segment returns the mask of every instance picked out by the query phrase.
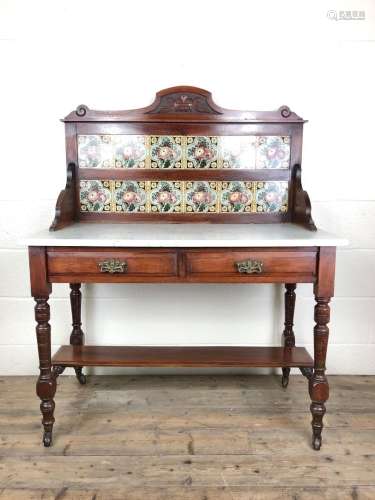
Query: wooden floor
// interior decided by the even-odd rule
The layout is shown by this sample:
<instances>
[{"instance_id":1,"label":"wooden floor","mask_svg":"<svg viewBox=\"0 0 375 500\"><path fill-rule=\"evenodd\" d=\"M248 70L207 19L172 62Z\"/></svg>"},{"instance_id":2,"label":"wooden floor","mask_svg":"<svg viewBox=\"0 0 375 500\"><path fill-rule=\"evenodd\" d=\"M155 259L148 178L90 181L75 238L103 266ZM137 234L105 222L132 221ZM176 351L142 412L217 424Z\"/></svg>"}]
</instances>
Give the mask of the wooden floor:
<instances>
[{"instance_id":1,"label":"wooden floor","mask_svg":"<svg viewBox=\"0 0 375 500\"><path fill-rule=\"evenodd\" d=\"M35 393L33 377L0 377L0 499L57 499L179 500L326 499L351 500L375 499L375 377L330 377L331 391L322 450L318 453L310 448L311 437L309 405L306 379L300 376L292 376L288 389L280 388L280 376L198 376L163 376L89 377L87 386L79 386L75 378L62 376L59 380L56 401L56 418L53 448L45 449L41 444L39 405Z\"/></svg>"}]
</instances>

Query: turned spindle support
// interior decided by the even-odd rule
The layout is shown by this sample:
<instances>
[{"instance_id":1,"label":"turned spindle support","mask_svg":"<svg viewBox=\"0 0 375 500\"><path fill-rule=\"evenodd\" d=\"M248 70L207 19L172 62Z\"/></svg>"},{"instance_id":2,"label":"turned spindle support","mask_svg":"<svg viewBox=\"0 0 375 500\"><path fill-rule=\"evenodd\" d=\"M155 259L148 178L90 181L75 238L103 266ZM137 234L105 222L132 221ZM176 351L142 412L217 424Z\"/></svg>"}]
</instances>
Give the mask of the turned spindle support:
<instances>
[{"instance_id":1,"label":"turned spindle support","mask_svg":"<svg viewBox=\"0 0 375 500\"><path fill-rule=\"evenodd\" d=\"M309 380L309 391L312 402L310 408L312 415L312 428L313 434L312 441L312 445L315 450L319 450L321 446L322 440L323 418L326 411L325 404L329 396L329 388L327 379L325 375L325 365L329 332L328 324L330 317L330 308L329 306L330 298L320 297L316 297L316 302L314 318L316 324L314 328L314 371L313 375Z\"/></svg>"},{"instance_id":2,"label":"turned spindle support","mask_svg":"<svg viewBox=\"0 0 375 500\"><path fill-rule=\"evenodd\" d=\"M80 289L82 284L78 283L71 283L70 286L71 291L70 294L70 298L72 318L72 326L73 328L70 337L70 345L84 345L84 334L81 328L82 323L81 320L81 309L82 295ZM74 368L77 379L81 385L86 384L86 376L82 372L82 367L76 367Z\"/></svg>"},{"instance_id":3,"label":"turned spindle support","mask_svg":"<svg viewBox=\"0 0 375 500\"><path fill-rule=\"evenodd\" d=\"M34 297L36 302L35 309L35 318L37 323L36 330L39 357L40 363L39 367L40 371L36 387L36 391L41 401L40 408L42 415L42 422L44 429L43 440L44 446L49 447L52 442L52 432L54 421L54 414L55 404L53 399L56 391L56 378L52 372L51 359L51 330L49 322L50 318L50 310L47 297Z\"/></svg>"},{"instance_id":4,"label":"turned spindle support","mask_svg":"<svg viewBox=\"0 0 375 500\"><path fill-rule=\"evenodd\" d=\"M312 447L316 450L320 449L322 442L323 418L325 414L326 410L325 404L329 396L329 384L325 373L326 367L326 361L329 331L328 324L330 320L330 308L329 303L334 294L334 285L335 263L336 249L333 247L320 247L319 254L317 277L317 281L314 285L314 294L316 303L314 311L314 318L315 322L314 333L314 370L312 375L309 379L309 392L311 399L311 404L310 408L312 416Z\"/></svg>"},{"instance_id":5,"label":"turned spindle support","mask_svg":"<svg viewBox=\"0 0 375 500\"><path fill-rule=\"evenodd\" d=\"M296 288L296 284L285 284L285 289L286 289L284 298L285 314L285 318L283 335L284 347L295 347L295 337L293 329L294 321L294 315L296 296L295 290ZM290 367L282 367L282 387L287 388L289 381Z\"/></svg>"}]
</instances>

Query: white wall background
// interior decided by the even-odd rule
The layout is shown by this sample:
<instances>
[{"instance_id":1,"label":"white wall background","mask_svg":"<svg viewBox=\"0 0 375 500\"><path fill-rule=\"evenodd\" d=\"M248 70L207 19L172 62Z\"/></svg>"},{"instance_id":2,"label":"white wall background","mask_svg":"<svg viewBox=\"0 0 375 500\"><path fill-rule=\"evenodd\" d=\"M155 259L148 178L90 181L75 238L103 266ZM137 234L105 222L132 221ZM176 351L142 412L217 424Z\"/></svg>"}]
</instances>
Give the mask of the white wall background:
<instances>
[{"instance_id":1,"label":"white wall background","mask_svg":"<svg viewBox=\"0 0 375 500\"><path fill-rule=\"evenodd\" d=\"M30 374L38 372L32 302L29 296L27 251L17 242L26 234L50 226L57 194L65 184L64 131L60 119L82 102L95 109L124 109L149 105L158 89L180 84L195 85L212 91L217 104L230 108L249 109L274 109L285 103L310 122L305 126L303 174L304 186L312 198L314 219L320 227L350 238L350 246L338 252L336 297L333 302L328 365L329 373L375 373L375 230L374 119L375 3L369 0L335 1L300 1L192 0L186 4L167 0L151 1L45 0L0 0L0 155L1 177L0 204L0 374ZM282 288L277 286L153 285L84 285L83 319L88 343L119 344L278 344L282 327ZM51 300L53 345L66 344L71 328L67 286L55 286ZM310 286L298 286L295 334L299 343L312 349L313 305ZM365 10L365 21L336 21L327 19L327 10Z\"/></svg>"}]
</instances>

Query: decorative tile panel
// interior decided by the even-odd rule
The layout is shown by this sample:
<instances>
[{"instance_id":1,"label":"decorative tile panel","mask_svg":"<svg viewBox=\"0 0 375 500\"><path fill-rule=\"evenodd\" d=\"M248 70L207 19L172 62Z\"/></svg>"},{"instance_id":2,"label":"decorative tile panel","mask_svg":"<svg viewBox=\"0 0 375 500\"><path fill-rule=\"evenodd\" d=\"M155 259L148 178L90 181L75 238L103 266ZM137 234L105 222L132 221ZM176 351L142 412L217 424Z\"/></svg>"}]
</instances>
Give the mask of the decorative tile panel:
<instances>
[{"instance_id":1,"label":"decorative tile panel","mask_svg":"<svg viewBox=\"0 0 375 500\"><path fill-rule=\"evenodd\" d=\"M274 213L285 212L287 211L288 193L288 183L283 181L271 181L267 182L256 182L256 211L262 213Z\"/></svg>"},{"instance_id":2,"label":"decorative tile panel","mask_svg":"<svg viewBox=\"0 0 375 500\"><path fill-rule=\"evenodd\" d=\"M146 183L142 181L114 181L114 196L116 212L124 212L128 213L133 212L146 212Z\"/></svg>"},{"instance_id":3,"label":"decorative tile panel","mask_svg":"<svg viewBox=\"0 0 375 500\"><path fill-rule=\"evenodd\" d=\"M150 152L151 160L151 168L181 168L182 164L182 137L176 136L151 136L151 148Z\"/></svg>"},{"instance_id":4,"label":"decorative tile panel","mask_svg":"<svg viewBox=\"0 0 375 500\"><path fill-rule=\"evenodd\" d=\"M217 212L217 200L218 202L217 190L220 183L218 182L208 182L204 181L190 182L189 181L185 183L186 187L185 195L186 205L186 212L196 212L200 213L205 212Z\"/></svg>"},{"instance_id":5,"label":"decorative tile panel","mask_svg":"<svg viewBox=\"0 0 375 500\"><path fill-rule=\"evenodd\" d=\"M112 152L114 159L114 165L118 168L143 168L146 166L147 146L147 136L125 135L111 135Z\"/></svg>"},{"instance_id":6,"label":"decorative tile panel","mask_svg":"<svg viewBox=\"0 0 375 500\"><path fill-rule=\"evenodd\" d=\"M236 213L241 212L251 212L254 198L254 188L256 183L239 181L233 181L231 182L221 182L221 212L232 212Z\"/></svg>"},{"instance_id":7,"label":"decorative tile panel","mask_svg":"<svg viewBox=\"0 0 375 500\"><path fill-rule=\"evenodd\" d=\"M165 181L155 182L151 181L150 184L149 196L151 212L182 212L181 202L182 198L182 193L181 189L184 183L180 182Z\"/></svg>"},{"instance_id":8,"label":"decorative tile panel","mask_svg":"<svg viewBox=\"0 0 375 500\"><path fill-rule=\"evenodd\" d=\"M256 159L256 169L280 169L289 167L290 159L290 137L272 136L257 136Z\"/></svg>"},{"instance_id":9,"label":"decorative tile panel","mask_svg":"<svg viewBox=\"0 0 375 500\"><path fill-rule=\"evenodd\" d=\"M112 153L111 140L109 135L80 135L78 138L78 161L79 167L96 168L98 167L107 168L115 166Z\"/></svg>"},{"instance_id":10,"label":"decorative tile panel","mask_svg":"<svg viewBox=\"0 0 375 500\"><path fill-rule=\"evenodd\" d=\"M217 168L218 164L218 137L198 136L188 136L187 140L186 154L187 168Z\"/></svg>"},{"instance_id":11,"label":"decorative tile panel","mask_svg":"<svg viewBox=\"0 0 375 500\"><path fill-rule=\"evenodd\" d=\"M78 163L81 168L144 168L146 165L147 149L147 136L127 135L78 135Z\"/></svg>"},{"instance_id":12,"label":"decorative tile panel","mask_svg":"<svg viewBox=\"0 0 375 500\"><path fill-rule=\"evenodd\" d=\"M96 212L111 211L111 202L112 198L111 189L111 181L89 180L85 181L80 181L80 194L81 212Z\"/></svg>"},{"instance_id":13,"label":"decorative tile panel","mask_svg":"<svg viewBox=\"0 0 375 500\"><path fill-rule=\"evenodd\" d=\"M78 163L81 168L120 168L131 169L144 168L175 169L179 168L202 169L222 168L231 169L285 169L290 167L290 137L286 136L159 136L120 135L78 135Z\"/></svg>"},{"instance_id":14,"label":"decorative tile panel","mask_svg":"<svg viewBox=\"0 0 375 500\"><path fill-rule=\"evenodd\" d=\"M219 138L220 146L220 156L222 168L230 168L255 169L255 136L223 136Z\"/></svg>"},{"instance_id":15,"label":"decorative tile panel","mask_svg":"<svg viewBox=\"0 0 375 500\"><path fill-rule=\"evenodd\" d=\"M81 180L80 185L80 198L81 212L128 213L233 213L262 213L267 214L288 212L288 182L284 181L146 181L88 180Z\"/></svg>"}]
</instances>

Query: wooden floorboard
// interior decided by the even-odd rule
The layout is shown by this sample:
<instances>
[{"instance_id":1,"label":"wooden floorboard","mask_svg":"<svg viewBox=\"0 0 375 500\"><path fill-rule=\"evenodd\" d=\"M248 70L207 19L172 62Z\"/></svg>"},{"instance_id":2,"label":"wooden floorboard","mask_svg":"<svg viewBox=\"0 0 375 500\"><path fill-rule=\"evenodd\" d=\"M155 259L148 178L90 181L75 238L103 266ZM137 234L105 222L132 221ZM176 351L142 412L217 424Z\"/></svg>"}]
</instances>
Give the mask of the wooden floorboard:
<instances>
[{"instance_id":1,"label":"wooden floorboard","mask_svg":"<svg viewBox=\"0 0 375 500\"><path fill-rule=\"evenodd\" d=\"M375 377L330 376L331 397L327 405L323 446L319 453L311 449L309 401L306 378L293 376L286 391L280 387L280 376L203 376L172 376L133 376L89 377L87 386L80 386L73 376L59 377L56 399L54 446L49 449L42 447L39 409L34 377L0 377L0 500L38 499L215 500L290 499L375 500Z\"/></svg>"}]
</instances>

